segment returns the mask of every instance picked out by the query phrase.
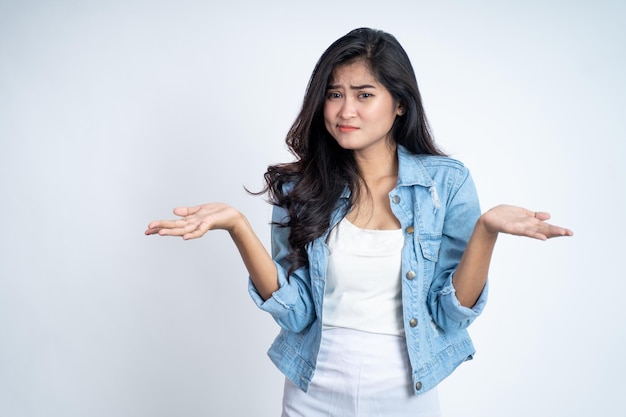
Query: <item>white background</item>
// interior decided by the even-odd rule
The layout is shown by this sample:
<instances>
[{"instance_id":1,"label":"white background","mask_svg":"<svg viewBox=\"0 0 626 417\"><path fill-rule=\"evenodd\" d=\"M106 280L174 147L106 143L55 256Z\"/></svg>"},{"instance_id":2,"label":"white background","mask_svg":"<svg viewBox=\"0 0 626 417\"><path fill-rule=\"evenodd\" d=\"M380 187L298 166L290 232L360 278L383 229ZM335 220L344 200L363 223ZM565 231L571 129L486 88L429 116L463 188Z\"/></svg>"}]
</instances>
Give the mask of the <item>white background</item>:
<instances>
[{"instance_id":1,"label":"white background","mask_svg":"<svg viewBox=\"0 0 626 417\"><path fill-rule=\"evenodd\" d=\"M446 151L469 166L476 181L484 210L503 201L553 213L554 223L573 228L575 237L542 242L504 236L499 241L492 266L490 305L470 329L479 353L439 386L445 417L588 416L623 416L626 333L623 303L626 287L623 270L625 187L623 112L626 108L626 5L620 1L319 1L303 3L283 1L0 1L0 417L209 416L278 416L283 379L264 354L278 330L271 318L255 308L246 291L247 275L226 232L215 232L198 241L143 236L148 221L170 217L174 206L224 200L244 211L264 242L269 243L269 207L261 197L248 196L242 186L258 191L266 165L291 160L282 140L297 113L312 68L326 46L355 27L370 26L394 33L411 57L436 139Z\"/></svg>"}]
</instances>

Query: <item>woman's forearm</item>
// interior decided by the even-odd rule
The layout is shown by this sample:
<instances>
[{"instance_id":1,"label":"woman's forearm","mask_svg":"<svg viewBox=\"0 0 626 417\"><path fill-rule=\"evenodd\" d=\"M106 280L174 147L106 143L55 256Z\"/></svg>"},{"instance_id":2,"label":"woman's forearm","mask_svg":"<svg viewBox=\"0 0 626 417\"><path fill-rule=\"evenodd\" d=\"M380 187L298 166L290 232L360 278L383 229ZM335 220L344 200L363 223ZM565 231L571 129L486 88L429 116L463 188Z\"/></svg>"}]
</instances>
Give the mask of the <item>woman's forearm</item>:
<instances>
[{"instance_id":1,"label":"woman's forearm","mask_svg":"<svg viewBox=\"0 0 626 417\"><path fill-rule=\"evenodd\" d=\"M229 232L234 242L248 271L251 279L257 291L262 298L266 300L279 288L277 268L267 251L245 217L243 213Z\"/></svg>"},{"instance_id":2,"label":"woman's forearm","mask_svg":"<svg viewBox=\"0 0 626 417\"><path fill-rule=\"evenodd\" d=\"M486 283L491 259L498 233L488 231L484 224L484 220L482 216L477 222L461 260L453 277L453 282L456 292L456 296L462 306L472 308L480 296Z\"/></svg>"}]
</instances>

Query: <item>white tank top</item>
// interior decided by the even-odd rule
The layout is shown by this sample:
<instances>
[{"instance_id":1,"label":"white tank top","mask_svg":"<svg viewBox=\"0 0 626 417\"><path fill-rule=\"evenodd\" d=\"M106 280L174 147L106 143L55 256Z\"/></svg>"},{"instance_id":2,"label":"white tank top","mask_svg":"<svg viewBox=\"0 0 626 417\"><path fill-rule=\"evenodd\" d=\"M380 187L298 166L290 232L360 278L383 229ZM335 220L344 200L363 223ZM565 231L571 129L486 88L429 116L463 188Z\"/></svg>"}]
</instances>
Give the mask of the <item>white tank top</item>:
<instances>
[{"instance_id":1,"label":"white tank top","mask_svg":"<svg viewBox=\"0 0 626 417\"><path fill-rule=\"evenodd\" d=\"M404 237L401 229L389 230L360 229L344 218L329 234L328 243L330 250L326 280L323 308L323 324L325 328L341 327L381 334L404 335L402 315L401 288L401 253L404 242Z\"/></svg>"}]
</instances>

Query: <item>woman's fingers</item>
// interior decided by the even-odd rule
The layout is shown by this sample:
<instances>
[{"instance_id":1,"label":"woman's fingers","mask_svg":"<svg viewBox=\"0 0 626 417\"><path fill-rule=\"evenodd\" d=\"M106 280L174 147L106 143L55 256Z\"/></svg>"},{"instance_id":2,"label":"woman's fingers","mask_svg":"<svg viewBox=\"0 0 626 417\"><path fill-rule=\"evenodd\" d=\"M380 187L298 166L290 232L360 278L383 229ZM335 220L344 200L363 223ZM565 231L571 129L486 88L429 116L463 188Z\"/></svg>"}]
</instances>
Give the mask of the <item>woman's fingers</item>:
<instances>
[{"instance_id":1,"label":"woman's fingers","mask_svg":"<svg viewBox=\"0 0 626 417\"><path fill-rule=\"evenodd\" d=\"M186 240L193 239L201 237L208 232L211 228L208 222L202 222L197 225L194 225L194 228L186 233L182 235L183 239Z\"/></svg>"},{"instance_id":2,"label":"woman's fingers","mask_svg":"<svg viewBox=\"0 0 626 417\"><path fill-rule=\"evenodd\" d=\"M182 234L186 233L193 229L192 227L190 230L190 222L180 219L178 220L162 220L154 221L149 224L147 229L145 233L147 235L157 234L162 235L167 235L182 236Z\"/></svg>"},{"instance_id":3,"label":"woman's fingers","mask_svg":"<svg viewBox=\"0 0 626 417\"><path fill-rule=\"evenodd\" d=\"M545 221L551 218L550 213L544 212L535 212L519 207L507 205L501 205L495 207L487 212L485 218L486 225L490 231L497 233L505 233L514 235L525 236L543 240L560 236L569 236L574 235L572 231L568 229L550 224Z\"/></svg>"},{"instance_id":4,"label":"woman's fingers","mask_svg":"<svg viewBox=\"0 0 626 417\"><path fill-rule=\"evenodd\" d=\"M558 237L563 236L572 236L573 232L569 229L545 223L548 227L547 226L547 231L545 234L546 238Z\"/></svg>"},{"instance_id":5,"label":"woman's fingers","mask_svg":"<svg viewBox=\"0 0 626 417\"><path fill-rule=\"evenodd\" d=\"M204 206L195 206L193 207L176 207L173 211L174 214L183 217L194 215Z\"/></svg>"},{"instance_id":6,"label":"woman's fingers","mask_svg":"<svg viewBox=\"0 0 626 417\"><path fill-rule=\"evenodd\" d=\"M224 229L229 230L240 216L240 213L234 208L222 203L210 203L192 207L178 207L173 210L174 214L181 217L181 219L175 220L161 220L151 222L145 232L146 235L152 235L157 234L163 236L182 236L185 240L201 237L210 230L215 229Z\"/></svg>"},{"instance_id":7,"label":"woman's fingers","mask_svg":"<svg viewBox=\"0 0 626 417\"><path fill-rule=\"evenodd\" d=\"M534 215L534 217L538 219L544 221L550 219L550 214L546 212L535 212Z\"/></svg>"},{"instance_id":8,"label":"woman's fingers","mask_svg":"<svg viewBox=\"0 0 626 417\"><path fill-rule=\"evenodd\" d=\"M513 229L510 233L535 238L542 240L546 240L550 238L562 236L570 236L573 234L571 230L567 229L547 223L545 221L536 219L531 224L521 227L517 230Z\"/></svg>"}]
</instances>

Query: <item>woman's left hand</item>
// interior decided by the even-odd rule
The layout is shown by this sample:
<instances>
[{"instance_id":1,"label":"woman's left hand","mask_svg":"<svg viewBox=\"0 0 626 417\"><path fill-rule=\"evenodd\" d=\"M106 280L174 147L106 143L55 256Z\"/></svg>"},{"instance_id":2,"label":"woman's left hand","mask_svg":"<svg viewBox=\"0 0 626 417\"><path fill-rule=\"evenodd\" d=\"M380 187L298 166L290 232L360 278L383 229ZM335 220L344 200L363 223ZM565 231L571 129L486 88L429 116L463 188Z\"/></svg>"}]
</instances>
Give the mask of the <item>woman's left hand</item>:
<instances>
[{"instance_id":1,"label":"woman's left hand","mask_svg":"<svg viewBox=\"0 0 626 417\"><path fill-rule=\"evenodd\" d=\"M499 205L484 213L479 219L479 223L484 227L487 232L494 234L503 233L520 236L525 236L542 240L546 240L550 238L562 236L572 236L573 232L568 229L547 223L546 220L550 219L550 214L545 212L535 212L519 207L508 205Z\"/></svg>"}]
</instances>

